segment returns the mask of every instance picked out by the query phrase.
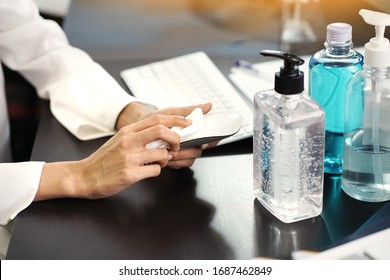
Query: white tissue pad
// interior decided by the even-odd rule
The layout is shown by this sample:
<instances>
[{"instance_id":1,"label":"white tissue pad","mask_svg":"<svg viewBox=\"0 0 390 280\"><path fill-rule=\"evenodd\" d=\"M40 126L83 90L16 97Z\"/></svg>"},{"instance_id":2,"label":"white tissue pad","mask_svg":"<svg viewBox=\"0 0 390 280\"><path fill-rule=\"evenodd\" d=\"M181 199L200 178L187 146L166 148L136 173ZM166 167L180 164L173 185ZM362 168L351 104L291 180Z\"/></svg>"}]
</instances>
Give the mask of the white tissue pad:
<instances>
[{"instance_id":1,"label":"white tissue pad","mask_svg":"<svg viewBox=\"0 0 390 280\"><path fill-rule=\"evenodd\" d=\"M193 134L202 130L204 126L203 119L204 121L204 116L201 108L196 108L185 118L192 120L192 124L188 126L183 128L181 127L172 127L171 130L177 133L180 137L180 142L183 142L188 140L192 134ZM149 143L146 147L147 149L158 148L168 148L168 144L165 141L159 140Z\"/></svg>"}]
</instances>

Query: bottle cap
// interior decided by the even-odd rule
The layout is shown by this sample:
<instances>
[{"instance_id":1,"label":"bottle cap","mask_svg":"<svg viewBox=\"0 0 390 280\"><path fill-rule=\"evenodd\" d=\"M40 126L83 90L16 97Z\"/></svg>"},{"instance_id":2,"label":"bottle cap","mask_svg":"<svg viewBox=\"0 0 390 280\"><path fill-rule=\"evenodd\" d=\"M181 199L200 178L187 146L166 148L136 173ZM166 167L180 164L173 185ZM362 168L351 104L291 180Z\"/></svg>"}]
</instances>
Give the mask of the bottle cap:
<instances>
[{"instance_id":1,"label":"bottle cap","mask_svg":"<svg viewBox=\"0 0 390 280\"><path fill-rule=\"evenodd\" d=\"M347 44L345 43L352 40L352 26L346 23L342 23L338 22L340 23L333 23L328 25L327 28L327 41L331 42L334 44Z\"/></svg>"},{"instance_id":2,"label":"bottle cap","mask_svg":"<svg viewBox=\"0 0 390 280\"><path fill-rule=\"evenodd\" d=\"M375 25L375 30L376 36L370 39L370 42L365 44L364 54L365 64L366 64L372 67L376 67L381 68L390 67L390 44L388 39L384 37L385 27L390 25L390 15L388 14L372 11L363 9L358 12L363 18L365 22L371 25Z\"/></svg>"},{"instance_id":3,"label":"bottle cap","mask_svg":"<svg viewBox=\"0 0 390 280\"><path fill-rule=\"evenodd\" d=\"M303 92L304 88L304 73L299 70L298 66L304 64L304 60L292 54L287 53L279 51L268 50L264 50L259 53L264 56L269 56L284 59L284 66L280 67L280 71L275 73L274 90L280 94L298 94Z\"/></svg>"}]
</instances>

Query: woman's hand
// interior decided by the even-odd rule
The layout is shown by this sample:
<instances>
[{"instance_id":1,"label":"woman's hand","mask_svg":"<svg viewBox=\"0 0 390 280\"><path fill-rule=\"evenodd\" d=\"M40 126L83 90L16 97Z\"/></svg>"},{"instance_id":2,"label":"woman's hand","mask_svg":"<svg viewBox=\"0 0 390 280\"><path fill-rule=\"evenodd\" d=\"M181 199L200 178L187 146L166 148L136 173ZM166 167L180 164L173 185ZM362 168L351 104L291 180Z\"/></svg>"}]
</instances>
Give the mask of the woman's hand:
<instances>
[{"instance_id":1,"label":"woman's hand","mask_svg":"<svg viewBox=\"0 0 390 280\"><path fill-rule=\"evenodd\" d=\"M186 152L176 154L180 146L179 135L168 128L173 126L184 127L190 125L191 121L177 115L164 115L158 114L122 128L117 133L95 152L85 159L74 162L47 163L44 167L39 188L34 200L40 200L63 197L74 197L94 199L106 197L116 194L125 188L143 179L158 176L163 168L175 157L185 157L192 158L194 154L199 155L197 149L190 149ZM163 148L147 149L147 144L157 140L164 140L170 147L170 152Z\"/></svg>"},{"instance_id":2,"label":"woman's hand","mask_svg":"<svg viewBox=\"0 0 390 280\"><path fill-rule=\"evenodd\" d=\"M172 107L164 109L158 110L148 110L141 104L135 102L128 104L118 117L117 124L118 129L128 124L153 116L157 114L168 115L174 116L174 115L186 117L196 108L199 107L201 108L204 114L208 113L212 107L211 103L202 104L194 106L178 107ZM174 168L190 167L194 163L195 159L200 157L204 148L215 146L217 143L212 143L201 146L203 147L188 148L176 151L172 150L169 153L172 158L173 159L168 162L167 166Z\"/></svg>"}]
</instances>

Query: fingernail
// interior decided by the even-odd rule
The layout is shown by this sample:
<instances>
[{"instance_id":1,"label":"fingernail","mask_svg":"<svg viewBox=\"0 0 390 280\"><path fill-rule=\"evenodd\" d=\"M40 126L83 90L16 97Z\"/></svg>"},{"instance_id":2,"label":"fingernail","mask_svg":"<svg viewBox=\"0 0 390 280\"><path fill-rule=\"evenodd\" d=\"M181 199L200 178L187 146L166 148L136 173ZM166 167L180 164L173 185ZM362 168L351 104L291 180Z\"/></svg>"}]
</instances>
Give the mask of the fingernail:
<instances>
[{"instance_id":1,"label":"fingernail","mask_svg":"<svg viewBox=\"0 0 390 280\"><path fill-rule=\"evenodd\" d=\"M209 146L209 144L203 144L202 147L203 150L208 148Z\"/></svg>"},{"instance_id":2,"label":"fingernail","mask_svg":"<svg viewBox=\"0 0 390 280\"><path fill-rule=\"evenodd\" d=\"M171 161L173 159L173 155L172 154L168 154L168 161Z\"/></svg>"}]
</instances>

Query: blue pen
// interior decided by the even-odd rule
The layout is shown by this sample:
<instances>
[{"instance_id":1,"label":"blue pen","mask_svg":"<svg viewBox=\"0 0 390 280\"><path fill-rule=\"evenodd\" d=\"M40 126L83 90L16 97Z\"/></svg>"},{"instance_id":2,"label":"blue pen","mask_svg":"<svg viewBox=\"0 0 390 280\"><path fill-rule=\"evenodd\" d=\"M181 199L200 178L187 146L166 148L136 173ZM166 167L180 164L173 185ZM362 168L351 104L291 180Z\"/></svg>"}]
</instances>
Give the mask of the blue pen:
<instances>
[{"instance_id":1,"label":"blue pen","mask_svg":"<svg viewBox=\"0 0 390 280\"><path fill-rule=\"evenodd\" d=\"M239 60L235 61L235 67L238 67L236 68L246 71L244 72L257 76L258 78L260 74L259 70L254 67L250 62L243 60Z\"/></svg>"}]
</instances>

